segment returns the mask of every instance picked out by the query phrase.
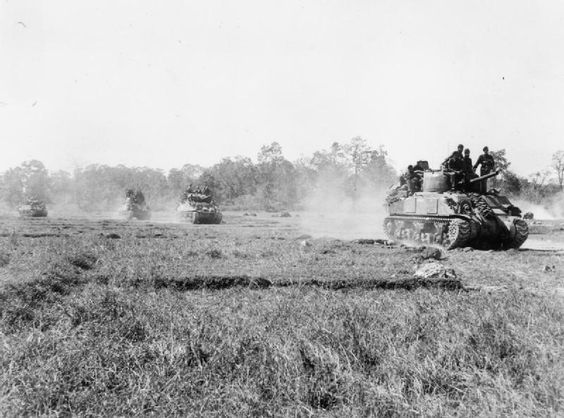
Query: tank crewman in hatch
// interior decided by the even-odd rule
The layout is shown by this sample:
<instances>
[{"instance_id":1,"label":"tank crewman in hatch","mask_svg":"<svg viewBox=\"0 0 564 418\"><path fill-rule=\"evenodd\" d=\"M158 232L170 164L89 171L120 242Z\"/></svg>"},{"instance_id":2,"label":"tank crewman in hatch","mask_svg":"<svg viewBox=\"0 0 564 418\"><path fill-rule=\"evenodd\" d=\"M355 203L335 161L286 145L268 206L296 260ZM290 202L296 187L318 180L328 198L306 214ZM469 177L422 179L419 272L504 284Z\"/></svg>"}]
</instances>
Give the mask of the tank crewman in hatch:
<instances>
[{"instance_id":1,"label":"tank crewman in hatch","mask_svg":"<svg viewBox=\"0 0 564 418\"><path fill-rule=\"evenodd\" d=\"M447 169L450 181L451 190L455 190L459 188L458 186L460 182L464 177L464 160L461 152L455 151L452 156L448 159L447 164Z\"/></svg>"},{"instance_id":2,"label":"tank crewman in hatch","mask_svg":"<svg viewBox=\"0 0 564 418\"><path fill-rule=\"evenodd\" d=\"M405 175L407 185L410 193L413 193L421 191L421 187L422 181L420 174L416 171L414 166L410 165L409 165L407 169L408 169L407 173Z\"/></svg>"},{"instance_id":3,"label":"tank crewman in hatch","mask_svg":"<svg viewBox=\"0 0 564 418\"><path fill-rule=\"evenodd\" d=\"M415 166L413 166L414 171L417 172L423 173L425 170L426 169L424 165L425 161L418 161Z\"/></svg>"}]
</instances>

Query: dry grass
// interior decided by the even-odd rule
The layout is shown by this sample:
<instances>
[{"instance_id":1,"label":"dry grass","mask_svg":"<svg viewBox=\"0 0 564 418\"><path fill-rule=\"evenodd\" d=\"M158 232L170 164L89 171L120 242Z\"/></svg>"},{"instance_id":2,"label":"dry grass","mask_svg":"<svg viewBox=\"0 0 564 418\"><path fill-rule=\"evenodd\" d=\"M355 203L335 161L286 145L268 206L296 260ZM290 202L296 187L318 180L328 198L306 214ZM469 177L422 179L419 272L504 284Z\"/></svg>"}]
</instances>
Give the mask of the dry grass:
<instances>
[{"instance_id":1,"label":"dry grass","mask_svg":"<svg viewBox=\"0 0 564 418\"><path fill-rule=\"evenodd\" d=\"M30 225L10 220L17 233L0 238L0 253L9 259L0 272L13 278L0 285L0 415L233 415L276 416L285 415L380 416L449 415L472 416L554 416L562 413L564 321L561 298L550 290L562 284L563 258L548 252L454 252L441 262L458 273L458 282L465 286L484 284L503 286L506 290L488 293L463 290L459 287L390 286L412 280L413 267L421 261L419 251L328 239L310 240L308 246L295 239L301 232L286 221L278 225L259 219L237 217L228 225L200 227L143 223L47 221ZM23 234L52 234L63 229L65 236L27 237ZM541 273L546 262L555 265L555 271ZM119 239L106 238L113 232Z\"/></svg>"}]
</instances>

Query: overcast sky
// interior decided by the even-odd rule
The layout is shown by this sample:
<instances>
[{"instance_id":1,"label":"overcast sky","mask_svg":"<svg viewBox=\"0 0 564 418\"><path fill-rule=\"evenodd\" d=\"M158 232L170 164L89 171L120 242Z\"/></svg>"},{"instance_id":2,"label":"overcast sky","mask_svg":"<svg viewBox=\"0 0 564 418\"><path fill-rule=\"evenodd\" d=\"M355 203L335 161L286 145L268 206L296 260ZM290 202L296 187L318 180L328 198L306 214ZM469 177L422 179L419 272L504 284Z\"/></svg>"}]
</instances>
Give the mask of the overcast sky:
<instances>
[{"instance_id":1,"label":"overcast sky","mask_svg":"<svg viewBox=\"0 0 564 418\"><path fill-rule=\"evenodd\" d=\"M0 0L0 172L33 157L44 162L49 170L71 169L90 163L144 165L167 170L188 163L210 165L227 156L243 155L255 158L260 146L278 140L290 161L359 135L374 146L383 145L398 168L423 158L436 165L460 142L470 147L475 159L486 143L492 149L506 148L514 169L524 176L549 165L553 152L564 147L564 0L406 1L395 0L285 1L61 0Z\"/></svg>"}]
</instances>

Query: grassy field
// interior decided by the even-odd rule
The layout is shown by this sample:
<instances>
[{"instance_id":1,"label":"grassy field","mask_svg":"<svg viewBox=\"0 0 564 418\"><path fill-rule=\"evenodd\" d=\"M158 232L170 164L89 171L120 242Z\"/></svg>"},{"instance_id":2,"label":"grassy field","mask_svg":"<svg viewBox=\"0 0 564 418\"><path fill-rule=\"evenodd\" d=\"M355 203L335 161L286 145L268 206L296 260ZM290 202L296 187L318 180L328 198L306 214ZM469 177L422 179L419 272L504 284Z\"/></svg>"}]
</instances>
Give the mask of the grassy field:
<instances>
[{"instance_id":1,"label":"grassy field","mask_svg":"<svg viewBox=\"0 0 564 418\"><path fill-rule=\"evenodd\" d=\"M564 362L564 252L528 248L506 252L452 251L436 262L455 273L433 280L414 280L414 269L427 262L421 249L395 246L380 242L305 237L298 218L251 217L229 212L223 225L202 225L65 218L22 220L12 217L0 218L0 415L135 415L370 416L557 416L563 414ZM531 242L564 243L564 231L551 226L541 235L531 235Z\"/></svg>"}]
</instances>

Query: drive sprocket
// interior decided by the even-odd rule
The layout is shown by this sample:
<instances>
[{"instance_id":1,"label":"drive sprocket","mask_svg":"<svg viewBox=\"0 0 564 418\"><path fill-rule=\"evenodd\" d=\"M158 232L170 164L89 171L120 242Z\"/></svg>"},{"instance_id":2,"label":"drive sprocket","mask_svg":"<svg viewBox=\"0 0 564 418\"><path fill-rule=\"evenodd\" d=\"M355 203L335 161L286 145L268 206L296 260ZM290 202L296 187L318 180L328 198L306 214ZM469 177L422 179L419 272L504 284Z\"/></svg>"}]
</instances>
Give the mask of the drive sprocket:
<instances>
[{"instance_id":1,"label":"drive sprocket","mask_svg":"<svg viewBox=\"0 0 564 418\"><path fill-rule=\"evenodd\" d=\"M515 228L515 235L509 243L508 247L517 249L527 240L529 232L528 226L527 222L522 219L515 219L513 223Z\"/></svg>"}]
</instances>

